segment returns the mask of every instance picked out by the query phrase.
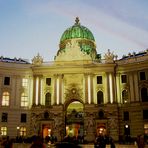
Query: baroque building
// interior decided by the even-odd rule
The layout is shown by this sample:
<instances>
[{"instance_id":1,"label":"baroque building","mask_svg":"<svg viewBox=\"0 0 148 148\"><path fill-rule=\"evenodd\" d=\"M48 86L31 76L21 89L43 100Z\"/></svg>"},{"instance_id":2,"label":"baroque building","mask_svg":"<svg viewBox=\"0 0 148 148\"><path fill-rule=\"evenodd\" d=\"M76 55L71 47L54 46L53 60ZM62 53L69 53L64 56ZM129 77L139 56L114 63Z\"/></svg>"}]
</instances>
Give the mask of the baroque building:
<instances>
[{"instance_id":1,"label":"baroque building","mask_svg":"<svg viewBox=\"0 0 148 148\"><path fill-rule=\"evenodd\" d=\"M31 63L21 59L13 59L2 57L0 57L0 124L1 136L5 136L7 135L13 138L17 136L21 136L28 137L34 135L40 135L44 138L51 135L55 135L59 141L63 139L65 135L80 137L88 141L94 141L96 135L100 133L106 133L113 137L117 142L121 137L128 136L135 137L139 134L148 134L148 50L138 53L130 54L119 59L109 50L103 57L97 53L95 39L92 33L88 28L81 25L78 18L76 18L75 24L71 27L65 30L61 37L57 53L53 62L45 62L39 54L33 58Z\"/></svg>"}]
</instances>

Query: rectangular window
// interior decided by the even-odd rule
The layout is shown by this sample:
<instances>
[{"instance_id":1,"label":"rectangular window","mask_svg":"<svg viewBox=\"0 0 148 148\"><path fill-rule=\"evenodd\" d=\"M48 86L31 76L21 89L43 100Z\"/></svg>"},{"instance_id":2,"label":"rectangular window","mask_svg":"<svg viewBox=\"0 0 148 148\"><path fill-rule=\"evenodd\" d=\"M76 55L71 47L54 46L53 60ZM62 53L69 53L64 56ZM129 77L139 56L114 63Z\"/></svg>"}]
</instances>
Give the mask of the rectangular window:
<instances>
[{"instance_id":1,"label":"rectangular window","mask_svg":"<svg viewBox=\"0 0 148 148\"><path fill-rule=\"evenodd\" d=\"M27 120L27 115L24 113L22 113L21 116L21 122L26 122Z\"/></svg>"},{"instance_id":2,"label":"rectangular window","mask_svg":"<svg viewBox=\"0 0 148 148\"><path fill-rule=\"evenodd\" d=\"M121 82L123 83L127 83L127 75L121 75Z\"/></svg>"},{"instance_id":3,"label":"rectangular window","mask_svg":"<svg viewBox=\"0 0 148 148\"><path fill-rule=\"evenodd\" d=\"M102 84L102 76L97 76L97 84Z\"/></svg>"},{"instance_id":4,"label":"rectangular window","mask_svg":"<svg viewBox=\"0 0 148 148\"><path fill-rule=\"evenodd\" d=\"M143 119L148 119L148 110L143 110Z\"/></svg>"},{"instance_id":5,"label":"rectangular window","mask_svg":"<svg viewBox=\"0 0 148 148\"><path fill-rule=\"evenodd\" d=\"M21 100L21 107L27 107L28 105L28 96L24 93L22 93Z\"/></svg>"},{"instance_id":6,"label":"rectangular window","mask_svg":"<svg viewBox=\"0 0 148 148\"><path fill-rule=\"evenodd\" d=\"M22 85L23 87L27 87L28 85L28 79L24 78L22 80Z\"/></svg>"},{"instance_id":7,"label":"rectangular window","mask_svg":"<svg viewBox=\"0 0 148 148\"><path fill-rule=\"evenodd\" d=\"M129 113L130 112L126 111L124 113L124 121L129 121Z\"/></svg>"},{"instance_id":8,"label":"rectangular window","mask_svg":"<svg viewBox=\"0 0 148 148\"><path fill-rule=\"evenodd\" d=\"M4 80L4 85L10 85L10 77L5 77Z\"/></svg>"},{"instance_id":9,"label":"rectangular window","mask_svg":"<svg viewBox=\"0 0 148 148\"><path fill-rule=\"evenodd\" d=\"M51 84L51 78L46 78L46 85L50 86Z\"/></svg>"},{"instance_id":10,"label":"rectangular window","mask_svg":"<svg viewBox=\"0 0 148 148\"><path fill-rule=\"evenodd\" d=\"M2 106L9 106L9 101L10 97L9 92L3 92L2 96L3 94L2 99Z\"/></svg>"},{"instance_id":11,"label":"rectangular window","mask_svg":"<svg viewBox=\"0 0 148 148\"><path fill-rule=\"evenodd\" d=\"M8 117L8 113L2 113L2 117L1 122L7 122Z\"/></svg>"},{"instance_id":12,"label":"rectangular window","mask_svg":"<svg viewBox=\"0 0 148 148\"><path fill-rule=\"evenodd\" d=\"M1 134L2 136L6 136L7 134L7 127L1 127Z\"/></svg>"},{"instance_id":13,"label":"rectangular window","mask_svg":"<svg viewBox=\"0 0 148 148\"><path fill-rule=\"evenodd\" d=\"M146 76L145 72L140 72L140 80L146 80Z\"/></svg>"}]
</instances>

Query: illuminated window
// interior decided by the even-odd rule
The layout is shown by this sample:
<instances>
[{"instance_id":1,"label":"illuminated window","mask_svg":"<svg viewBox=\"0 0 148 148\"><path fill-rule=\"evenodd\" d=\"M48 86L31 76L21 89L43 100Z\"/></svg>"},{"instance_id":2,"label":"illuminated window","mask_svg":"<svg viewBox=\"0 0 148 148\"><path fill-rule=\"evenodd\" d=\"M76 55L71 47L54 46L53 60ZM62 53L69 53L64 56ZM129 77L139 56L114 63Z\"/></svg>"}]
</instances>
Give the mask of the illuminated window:
<instances>
[{"instance_id":1,"label":"illuminated window","mask_svg":"<svg viewBox=\"0 0 148 148\"><path fill-rule=\"evenodd\" d=\"M10 77L5 77L4 80L4 85L10 85Z\"/></svg>"},{"instance_id":2,"label":"illuminated window","mask_svg":"<svg viewBox=\"0 0 148 148\"><path fill-rule=\"evenodd\" d=\"M102 91L98 91L97 94L97 104L103 104L103 92Z\"/></svg>"},{"instance_id":3,"label":"illuminated window","mask_svg":"<svg viewBox=\"0 0 148 148\"><path fill-rule=\"evenodd\" d=\"M128 91L127 90L123 90L122 93L122 97L123 103L127 103L128 101Z\"/></svg>"},{"instance_id":4,"label":"illuminated window","mask_svg":"<svg viewBox=\"0 0 148 148\"><path fill-rule=\"evenodd\" d=\"M21 98L21 107L27 107L28 105L28 96L24 93L22 93Z\"/></svg>"},{"instance_id":5,"label":"illuminated window","mask_svg":"<svg viewBox=\"0 0 148 148\"><path fill-rule=\"evenodd\" d=\"M50 106L51 104L51 93L46 93L45 98L45 106Z\"/></svg>"},{"instance_id":6,"label":"illuminated window","mask_svg":"<svg viewBox=\"0 0 148 148\"><path fill-rule=\"evenodd\" d=\"M27 87L28 85L28 79L24 78L22 80L22 85L23 87Z\"/></svg>"},{"instance_id":7,"label":"illuminated window","mask_svg":"<svg viewBox=\"0 0 148 148\"><path fill-rule=\"evenodd\" d=\"M97 84L102 84L102 76L97 76Z\"/></svg>"},{"instance_id":8,"label":"illuminated window","mask_svg":"<svg viewBox=\"0 0 148 148\"><path fill-rule=\"evenodd\" d=\"M1 134L2 136L6 136L7 134L7 127L1 127Z\"/></svg>"},{"instance_id":9,"label":"illuminated window","mask_svg":"<svg viewBox=\"0 0 148 148\"><path fill-rule=\"evenodd\" d=\"M51 84L51 78L46 78L46 85L50 86Z\"/></svg>"},{"instance_id":10,"label":"illuminated window","mask_svg":"<svg viewBox=\"0 0 148 148\"><path fill-rule=\"evenodd\" d=\"M127 75L121 75L121 82L123 83L127 83Z\"/></svg>"},{"instance_id":11,"label":"illuminated window","mask_svg":"<svg viewBox=\"0 0 148 148\"><path fill-rule=\"evenodd\" d=\"M148 93L147 88L143 87L141 90L141 98L142 102L148 102Z\"/></svg>"},{"instance_id":12,"label":"illuminated window","mask_svg":"<svg viewBox=\"0 0 148 148\"><path fill-rule=\"evenodd\" d=\"M26 127L20 127L20 136L26 136Z\"/></svg>"},{"instance_id":13,"label":"illuminated window","mask_svg":"<svg viewBox=\"0 0 148 148\"><path fill-rule=\"evenodd\" d=\"M9 101L10 97L9 92L3 92L2 99L2 106L9 106Z\"/></svg>"},{"instance_id":14,"label":"illuminated window","mask_svg":"<svg viewBox=\"0 0 148 148\"><path fill-rule=\"evenodd\" d=\"M7 122L8 117L8 113L2 113L2 117L1 122Z\"/></svg>"}]
</instances>

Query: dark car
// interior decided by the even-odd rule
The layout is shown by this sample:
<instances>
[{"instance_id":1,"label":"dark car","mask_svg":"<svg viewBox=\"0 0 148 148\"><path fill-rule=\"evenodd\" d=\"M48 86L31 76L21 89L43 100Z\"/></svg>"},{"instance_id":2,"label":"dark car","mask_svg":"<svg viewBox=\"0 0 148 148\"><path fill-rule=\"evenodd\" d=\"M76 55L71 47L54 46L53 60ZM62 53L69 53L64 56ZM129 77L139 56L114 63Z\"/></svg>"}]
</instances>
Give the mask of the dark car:
<instances>
[{"instance_id":1,"label":"dark car","mask_svg":"<svg viewBox=\"0 0 148 148\"><path fill-rule=\"evenodd\" d=\"M80 148L82 147L73 143L65 142L60 142L58 143L57 143L53 146L56 148Z\"/></svg>"}]
</instances>

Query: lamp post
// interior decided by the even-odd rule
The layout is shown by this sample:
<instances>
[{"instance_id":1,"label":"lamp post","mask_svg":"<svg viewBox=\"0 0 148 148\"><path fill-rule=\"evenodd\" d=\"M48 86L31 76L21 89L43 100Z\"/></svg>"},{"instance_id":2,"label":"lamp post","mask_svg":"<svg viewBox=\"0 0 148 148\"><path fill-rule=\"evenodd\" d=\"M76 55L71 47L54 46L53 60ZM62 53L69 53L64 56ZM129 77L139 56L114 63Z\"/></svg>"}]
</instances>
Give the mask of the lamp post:
<instances>
[{"instance_id":1,"label":"lamp post","mask_svg":"<svg viewBox=\"0 0 148 148\"><path fill-rule=\"evenodd\" d=\"M19 135L19 131L20 127L18 125L17 127L17 138Z\"/></svg>"}]
</instances>

